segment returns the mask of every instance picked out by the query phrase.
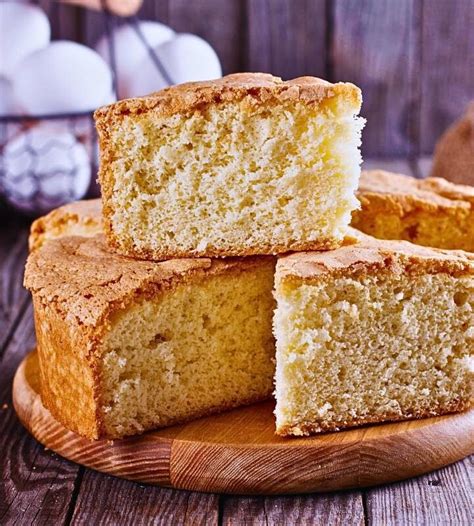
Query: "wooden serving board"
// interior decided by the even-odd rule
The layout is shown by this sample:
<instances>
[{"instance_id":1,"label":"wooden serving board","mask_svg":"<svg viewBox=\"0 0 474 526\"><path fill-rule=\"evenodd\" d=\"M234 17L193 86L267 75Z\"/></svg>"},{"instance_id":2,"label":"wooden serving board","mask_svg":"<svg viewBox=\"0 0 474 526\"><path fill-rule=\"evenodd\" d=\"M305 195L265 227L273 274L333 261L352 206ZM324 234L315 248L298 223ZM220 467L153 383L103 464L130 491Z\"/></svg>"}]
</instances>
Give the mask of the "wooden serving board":
<instances>
[{"instance_id":1,"label":"wooden serving board","mask_svg":"<svg viewBox=\"0 0 474 526\"><path fill-rule=\"evenodd\" d=\"M15 409L22 423L39 442L67 459L99 471L132 480L190 490L244 494L270 494L318 492L375 485L405 479L437 469L474 453L474 410L465 413L429 419L373 426L303 438L281 438L274 435L273 403L266 402L197 420L187 424L147 433L141 436L112 441L104 440L90 441L67 430L43 407L39 394L39 373L36 353L32 352L21 364L14 379L13 398Z\"/></svg>"}]
</instances>

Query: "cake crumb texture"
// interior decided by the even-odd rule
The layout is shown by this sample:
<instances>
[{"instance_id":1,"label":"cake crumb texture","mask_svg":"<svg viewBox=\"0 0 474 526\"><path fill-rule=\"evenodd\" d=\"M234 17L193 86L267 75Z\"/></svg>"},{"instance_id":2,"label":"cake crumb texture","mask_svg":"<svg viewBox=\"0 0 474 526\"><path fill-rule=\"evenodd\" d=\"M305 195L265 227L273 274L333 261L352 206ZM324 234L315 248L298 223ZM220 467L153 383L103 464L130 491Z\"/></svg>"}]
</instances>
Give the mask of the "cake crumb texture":
<instances>
[{"instance_id":1,"label":"cake crumb texture","mask_svg":"<svg viewBox=\"0 0 474 526\"><path fill-rule=\"evenodd\" d=\"M375 237L383 239L402 239L421 245L447 249L460 249L474 252L474 187L454 184L441 178L429 178L420 180L410 177L380 170L362 171L359 189L357 195L361 203L361 209L354 212L352 218L352 226Z\"/></svg>"},{"instance_id":2,"label":"cake crumb texture","mask_svg":"<svg viewBox=\"0 0 474 526\"><path fill-rule=\"evenodd\" d=\"M472 364L474 348L474 259L466 253L435 250L414 246L406 242L375 241L361 246L345 247L326 253L297 254L279 259L276 272L276 291L277 307L274 319L274 331L276 338L276 432L281 435L305 435L372 423L433 416L464 410L470 407L472 395Z\"/></svg>"},{"instance_id":3,"label":"cake crumb texture","mask_svg":"<svg viewBox=\"0 0 474 526\"><path fill-rule=\"evenodd\" d=\"M331 84L316 78L306 77L286 82L269 74L234 74L217 81L179 85L143 98L120 102L96 111L96 121L101 145L101 167L99 175L103 194L105 230L112 247L120 253L150 259L197 256L236 256L258 254L274 254L293 250L334 248L340 245L349 224L351 211L359 207L355 194L359 179L361 159L359 149L363 119L357 117L361 103L360 89L351 84Z\"/></svg>"}]
</instances>

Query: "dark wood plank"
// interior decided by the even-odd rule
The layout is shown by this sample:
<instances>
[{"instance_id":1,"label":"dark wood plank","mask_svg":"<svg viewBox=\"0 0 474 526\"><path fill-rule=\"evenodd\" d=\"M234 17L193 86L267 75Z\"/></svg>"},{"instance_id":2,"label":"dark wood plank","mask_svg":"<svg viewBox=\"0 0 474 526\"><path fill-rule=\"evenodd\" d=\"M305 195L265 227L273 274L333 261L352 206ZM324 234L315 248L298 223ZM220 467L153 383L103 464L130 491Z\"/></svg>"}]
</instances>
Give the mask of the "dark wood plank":
<instances>
[{"instance_id":1,"label":"dark wood plank","mask_svg":"<svg viewBox=\"0 0 474 526\"><path fill-rule=\"evenodd\" d=\"M106 33L106 19L103 13L90 10L88 10L83 13L84 20L83 25L83 32L82 39L87 46L94 47L102 36ZM112 28L122 23L119 19L114 17L112 20Z\"/></svg>"},{"instance_id":2,"label":"dark wood plank","mask_svg":"<svg viewBox=\"0 0 474 526\"><path fill-rule=\"evenodd\" d=\"M244 67L250 71L256 71L269 72L287 79L305 75L326 76L326 0L247 0L247 19L248 35L246 61Z\"/></svg>"},{"instance_id":3,"label":"dark wood plank","mask_svg":"<svg viewBox=\"0 0 474 526\"><path fill-rule=\"evenodd\" d=\"M53 38L56 40L72 40L80 43L84 42L84 30L85 10L75 6L58 4L56 8L56 23L52 25L54 29Z\"/></svg>"},{"instance_id":4,"label":"dark wood plank","mask_svg":"<svg viewBox=\"0 0 474 526\"><path fill-rule=\"evenodd\" d=\"M456 0L455 2L437 1L425 1L423 5L422 32L422 61L420 74L422 99L420 121L421 153L431 154L437 140L443 131L457 118L462 114L468 102L474 98L474 2L470 0Z\"/></svg>"},{"instance_id":5,"label":"dark wood plank","mask_svg":"<svg viewBox=\"0 0 474 526\"><path fill-rule=\"evenodd\" d=\"M35 343L31 305L23 315L7 347L0 365L0 472L2 480L0 487L0 525L25 524L65 524L74 491L74 487L79 467L63 460L34 441L18 421L11 400L11 386L14 373L19 362Z\"/></svg>"},{"instance_id":6,"label":"dark wood plank","mask_svg":"<svg viewBox=\"0 0 474 526\"><path fill-rule=\"evenodd\" d=\"M85 13L84 9L74 6L61 4L55 0L38 0L36 3L45 11L49 18L51 25L52 33L51 35L53 40L71 40L79 42L83 42L83 22Z\"/></svg>"},{"instance_id":7,"label":"dark wood plank","mask_svg":"<svg viewBox=\"0 0 474 526\"><path fill-rule=\"evenodd\" d=\"M137 15L141 20L155 20L163 23L168 24L169 14L169 0L144 0L142 5Z\"/></svg>"},{"instance_id":8,"label":"dark wood plank","mask_svg":"<svg viewBox=\"0 0 474 526\"><path fill-rule=\"evenodd\" d=\"M419 32L422 3L411 0L379 0L375 2L371 0L334 0L333 31L331 37L331 58L333 66L333 80L351 81L361 87L364 97L362 113L368 120L363 136L363 151L366 155L379 156L405 156L414 154L418 131L419 81Z\"/></svg>"},{"instance_id":9,"label":"dark wood plank","mask_svg":"<svg viewBox=\"0 0 474 526\"><path fill-rule=\"evenodd\" d=\"M27 240L29 228L26 222L13 219L2 219L2 226L0 229L0 359L1 359L5 346L10 337L16 321L22 311L25 307L28 300L28 293L22 286L24 264L27 253Z\"/></svg>"},{"instance_id":10,"label":"dark wood plank","mask_svg":"<svg viewBox=\"0 0 474 526\"><path fill-rule=\"evenodd\" d=\"M72 524L97 524L104 525L123 524L146 525L189 525L218 525L219 497L215 495L174 490L152 486L147 486L96 473L86 469L81 485L72 520Z\"/></svg>"},{"instance_id":11,"label":"dark wood plank","mask_svg":"<svg viewBox=\"0 0 474 526\"><path fill-rule=\"evenodd\" d=\"M474 523L473 475L474 457L462 461L427 475L419 477L400 483L373 489L365 493L367 517L371 524L397 525L404 524L420 524L434 526L452 524L461 525Z\"/></svg>"},{"instance_id":12,"label":"dark wood plank","mask_svg":"<svg viewBox=\"0 0 474 526\"><path fill-rule=\"evenodd\" d=\"M248 525L258 525L263 524L270 525L293 524L291 525L325 524L347 526L364 525L364 511L361 491L342 493L288 497L226 497L223 503L223 512L222 525L231 526L243 524Z\"/></svg>"},{"instance_id":13,"label":"dark wood plank","mask_svg":"<svg viewBox=\"0 0 474 526\"><path fill-rule=\"evenodd\" d=\"M370 158L368 159L364 159L362 166L362 170L373 170L378 169L408 175L415 175L413 168L410 162L404 158L394 159L376 159Z\"/></svg>"},{"instance_id":14,"label":"dark wood plank","mask_svg":"<svg viewBox=\"0 0 474 526\"><path fill-rule=\"evenodd\" d=\"M244 40L242 31L244 27L244 19L243 2L239 0L192 0L171 0L168 7L168 24L178 32L187 32L197 34L209 42L215 49L220 59L224 74L240 70L243 65L243 44Z\"/></svg>"}]
</instances>

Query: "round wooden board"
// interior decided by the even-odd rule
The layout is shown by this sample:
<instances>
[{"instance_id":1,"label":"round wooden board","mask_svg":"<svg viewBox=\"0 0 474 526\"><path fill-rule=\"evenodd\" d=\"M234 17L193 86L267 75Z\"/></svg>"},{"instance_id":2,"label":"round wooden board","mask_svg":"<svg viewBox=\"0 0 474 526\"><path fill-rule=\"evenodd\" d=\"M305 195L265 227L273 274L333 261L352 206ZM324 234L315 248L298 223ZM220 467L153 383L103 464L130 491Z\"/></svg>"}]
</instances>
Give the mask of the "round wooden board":
<instances>
[{"instance_id":1,"label":"round wooden board","mask_svg":"<svg viewBox=\"0 0 474 526\"><path fill-rule=\"evenodd\" d=\"M182 425L147 433L141 436L112 441L105 440L91 441L70 432L54 419L43 406L39 394L39 373L36 353L32 352L19 366L14 380L13 391L14 406L22 423L39 442L67 459L99 471L131 480L189 490L244 494L270 494L319 492L375 485L404 479L434 470L461 459L474 452L474 410L465 413L429 419L373 426L303 438L281 438L274 435L273 403L266 402L201 419Z\"/></svg>"}]
</instances>

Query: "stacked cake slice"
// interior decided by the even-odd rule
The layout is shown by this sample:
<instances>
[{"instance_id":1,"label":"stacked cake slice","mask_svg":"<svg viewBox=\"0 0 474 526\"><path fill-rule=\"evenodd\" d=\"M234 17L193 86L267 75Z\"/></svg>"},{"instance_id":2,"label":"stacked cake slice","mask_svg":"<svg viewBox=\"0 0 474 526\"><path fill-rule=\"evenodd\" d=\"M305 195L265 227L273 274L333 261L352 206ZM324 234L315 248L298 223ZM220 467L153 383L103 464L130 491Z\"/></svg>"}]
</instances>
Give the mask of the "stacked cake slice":
<instances>
[{"instance_id":1,"label":"stacked cake slice","mask_svg":"<svg viewBox=\"0 0 474 526\"><path fill-rule=\"evenodd\" d=\"M100 177L104 206L105 229L111 246L121 254L154 259L199 256L239 256L282 253L291 250L330 249L340 245L350 221L351 211L357 207L356 191L360 172L360 154L358 149L363 120L357 117L361 104L361 92L355 85L345 83L333 84L315 78L305 77L286 82L267 74L234 74L212 82L184 84L142 99L126 100L99 110L96 115L101 149Z\"/></svg>"},{"instance_id":2,"label":"stacked cake slice","mask_svg":"<svg viewBox=\"0 0 474 526\"><path fill-rule=\"evenodd\" d=\"M472 328L474 263L467 253L418 248L408 243L378 241L348 228L352 211L358 206L356 196L360 159L360 90L351 84L333 84L307 77L284 82L267 74L240 74L217 81L176 86L145 98L123 101L97 111L97 123L101 147L100 179L103 191L103 209L98 201L76 203L57 210L33 223L25 282L33 294L44 403L65 426L89 438L118 438L268 398L275 388L278 434L305 434L374 422L442 414L467 408L470 400L469 356L472 352L474 332Z\"/></svg>"},{"instance_id":3,"label":"stacked cake slice","mask_svg":"<svg viewBox=\"0 0 474 526\"><path fill-rule=\"evenodd\" d=\"M268 398L272 391L274 344L271 330L274 301L272 296L274 261L272 257L251 257L243 259L186 259L152 262L130 259L110 252L102 234L90 237L68 236L47 242L30 257L27 269L27 284L33 293L39 354L42 376L42 396L45 404L57 418L70 428L91 438L123 436Z\"/></svg>"}]
</instances>

